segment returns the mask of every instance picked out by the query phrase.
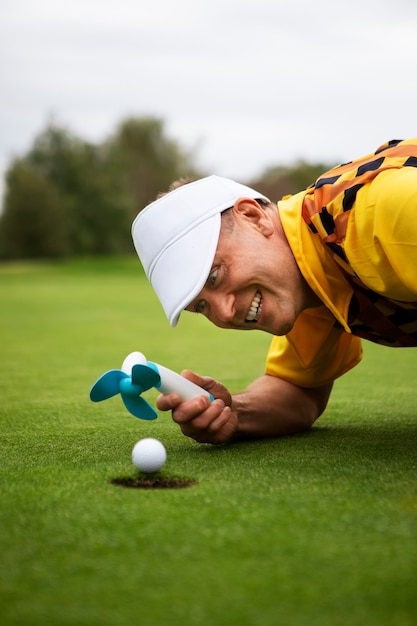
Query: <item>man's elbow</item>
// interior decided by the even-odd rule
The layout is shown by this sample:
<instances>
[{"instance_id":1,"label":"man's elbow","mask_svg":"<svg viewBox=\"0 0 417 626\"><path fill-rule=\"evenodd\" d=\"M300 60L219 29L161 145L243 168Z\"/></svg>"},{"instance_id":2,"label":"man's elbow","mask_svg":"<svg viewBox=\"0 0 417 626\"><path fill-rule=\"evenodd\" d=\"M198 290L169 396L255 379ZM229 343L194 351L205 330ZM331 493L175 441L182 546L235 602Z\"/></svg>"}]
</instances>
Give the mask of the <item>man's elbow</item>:
<instances>
[{"instance_id":1,"label":"man's elbow","mask_svg":"<svg viewBox=\"0 0 417 626\"><path fill-rule=\"evenodd\" d=\"M303 432L310 429L326 409L332 388L332 383L319 388L305 390L306 396L306 400L295 421L299 429L298 432Z\"/></svg>"}]
</instances>

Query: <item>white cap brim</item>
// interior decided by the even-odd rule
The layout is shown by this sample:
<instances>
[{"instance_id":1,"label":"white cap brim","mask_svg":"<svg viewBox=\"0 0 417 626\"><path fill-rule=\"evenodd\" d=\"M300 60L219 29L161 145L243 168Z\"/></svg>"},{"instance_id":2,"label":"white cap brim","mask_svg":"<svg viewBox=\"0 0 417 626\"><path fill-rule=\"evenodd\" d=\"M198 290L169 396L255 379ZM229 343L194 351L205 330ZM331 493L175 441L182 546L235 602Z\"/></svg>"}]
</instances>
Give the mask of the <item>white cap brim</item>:
<instances>
[{"instance_id":1,"label":"white cap brim","mask_svg":"<svg viewBox=\"0 0 417 626\"><path fill-rule=\"evenodd\" d=\"M193 300L199 293L207 280L216 251L220 229L221 221L220 212L197 226L191 231L187 233L172 246L168 247L153 268L151 282L156 294L163 305L171 326L176 326L181 313ZM180 246L182 254L177 254ZM166 273L169 267L169 279Z\"/></svg>"}]
</instances>

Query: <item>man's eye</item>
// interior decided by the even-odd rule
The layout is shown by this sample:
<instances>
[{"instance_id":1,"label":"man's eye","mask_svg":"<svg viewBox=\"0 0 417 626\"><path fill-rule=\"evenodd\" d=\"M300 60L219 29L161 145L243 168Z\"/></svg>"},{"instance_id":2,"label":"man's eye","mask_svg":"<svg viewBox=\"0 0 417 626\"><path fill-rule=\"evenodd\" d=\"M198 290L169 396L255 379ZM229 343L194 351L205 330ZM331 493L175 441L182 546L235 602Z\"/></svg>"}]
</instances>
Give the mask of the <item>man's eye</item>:
<instances>
[{"instance_id":1,"label":"man's eye","mask_svg":"<svg viewBox=\"0 0 417 626\"><path fill-rule=\"evenodd\" d=\"M208 282L209 282L211 286L213 286L216 280L218 273L218 268L217 268L213 270L209 276Z\"/></svg>"},{"instance_id":2,"label":"man's eye","mask_svg":"<svg viewBox=\"0 0 417 626\"><path fill-rule=\"evenodd\" d=\"M204 312L205 304L205 300L199 300L195 306L195 312L198 313L202 314Z\"/></svg>"}]
</instances>

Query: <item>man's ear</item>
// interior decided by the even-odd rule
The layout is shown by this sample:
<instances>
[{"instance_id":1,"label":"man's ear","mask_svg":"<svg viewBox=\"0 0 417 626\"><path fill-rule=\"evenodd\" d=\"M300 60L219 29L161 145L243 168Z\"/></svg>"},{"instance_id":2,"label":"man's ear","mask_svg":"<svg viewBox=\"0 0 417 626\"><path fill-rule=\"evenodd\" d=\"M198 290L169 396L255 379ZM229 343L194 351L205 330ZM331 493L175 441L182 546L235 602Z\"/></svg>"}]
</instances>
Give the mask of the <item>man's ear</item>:
<instances>
[{"instance_id":1,"label":"man's ear","mask_svg":"<svg viewBox=\"0 0 417 626\"><path fill-rule=\"evenodd\" d=\"M238 198L233 207L234 216L236 220L242 219L251 224L261 231L265 236L269 236L273 233L274 229L270 214L255 200L250 198Z\"/></svg>"}]
</instances>

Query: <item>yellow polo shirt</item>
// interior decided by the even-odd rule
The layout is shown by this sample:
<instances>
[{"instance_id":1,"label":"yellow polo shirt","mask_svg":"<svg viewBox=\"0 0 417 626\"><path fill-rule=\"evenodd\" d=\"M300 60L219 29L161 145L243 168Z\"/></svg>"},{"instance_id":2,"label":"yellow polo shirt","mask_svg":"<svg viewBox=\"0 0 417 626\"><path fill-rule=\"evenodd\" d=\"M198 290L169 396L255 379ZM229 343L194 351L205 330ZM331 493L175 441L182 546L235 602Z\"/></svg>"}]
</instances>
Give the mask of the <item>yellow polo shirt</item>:
<instances>
[{"instance_id":1,"label":"yellow polo shirt","mask_svg":"<svg viewBox=\"0 0 417 626\"><path fill-rule=\"evenodd\" d=\"M361 339L351 334L348 324L348 312L353 289L335 259L325 248L320 236L313 233L301 215L306 196L312 191L307 190L278 202L278 207L283 228L298 265L306 281L322 301L324 305L301 313L289 335L273 338L267 357L266 373L282 378L300 386L315 387L331 382L356 365L362 358ZM348 219L344 219L343 249L351 268L367 287L386 297L407 302L417 302L417 166L395 166L380 172L357 191Z\"/></svg>"}]
</instances>

